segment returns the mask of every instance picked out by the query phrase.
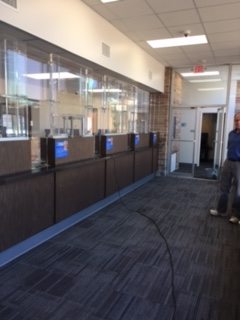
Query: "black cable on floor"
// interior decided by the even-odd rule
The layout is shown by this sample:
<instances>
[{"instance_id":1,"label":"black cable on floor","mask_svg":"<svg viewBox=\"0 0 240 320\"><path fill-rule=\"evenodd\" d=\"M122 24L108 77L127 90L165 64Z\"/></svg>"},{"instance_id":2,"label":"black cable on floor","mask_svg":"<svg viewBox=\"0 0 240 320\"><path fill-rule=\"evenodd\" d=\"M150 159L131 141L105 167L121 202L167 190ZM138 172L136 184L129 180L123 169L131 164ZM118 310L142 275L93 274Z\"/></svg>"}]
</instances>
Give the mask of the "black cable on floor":
<instances>
[{"instance_id":1,"label":"black cable on floor","mask_svg":"<svg viewBox=\"0 0 240 320\"><path fill-rule=\"evenodd\" d=\"M123 200L120 192L120 188L117 177L116 165L115 160L115 155L111 158L113 159L114 167L114 172L115 182L120 202L129 212L133 212L138 214L142 216L149 221L154 225L158 232L158 233L163 240L165 244L168 253L170 265L171 275L171 290L173 305L173 311L172 320L175 320L176 313L177 307L175 291L175 276L173 260L170 248L167 240L163 234L162 233L158 224L154 219L143 213L144 205L136 210L129 208Z\"/></svg>"}]
</instances>

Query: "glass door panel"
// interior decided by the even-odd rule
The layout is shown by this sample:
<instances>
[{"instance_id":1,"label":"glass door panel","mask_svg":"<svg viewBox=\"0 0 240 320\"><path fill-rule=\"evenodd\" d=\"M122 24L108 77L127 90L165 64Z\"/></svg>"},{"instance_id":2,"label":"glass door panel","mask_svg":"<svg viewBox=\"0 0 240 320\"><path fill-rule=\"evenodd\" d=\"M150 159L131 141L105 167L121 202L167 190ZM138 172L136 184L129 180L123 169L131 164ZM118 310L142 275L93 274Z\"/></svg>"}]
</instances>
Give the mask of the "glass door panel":
<instances>
[{"instance_id":1,"label":"glass door panel","mask_svg":"<svg viewBox=\"0 0 240 320\"><path fill-rule=\"evenodd\" d=\"M187 108L177 107L172 109L171 125L170 148L170 157L169 170L171 174L193 176L195 168L195 144L196 112L197 108Z\"/></svg>"},{"instance_id":2,"label":"glass door panel","mask_svg":"<svg viewBox=\"0 0 240 320\"><path fill-rule=\"evenodd\" d=\"M221 167L223 146L223 138L225 115L225 106L220 107L210 108L193 107L189 108L177 107L172 109L171 124L170 149L169 162L169 173L177 175L185 176L208 179L217 179L219 174L219 168ZM207 148L204 148L204 138L207 134L208 137Z\"/></svg>"}]
</instances>

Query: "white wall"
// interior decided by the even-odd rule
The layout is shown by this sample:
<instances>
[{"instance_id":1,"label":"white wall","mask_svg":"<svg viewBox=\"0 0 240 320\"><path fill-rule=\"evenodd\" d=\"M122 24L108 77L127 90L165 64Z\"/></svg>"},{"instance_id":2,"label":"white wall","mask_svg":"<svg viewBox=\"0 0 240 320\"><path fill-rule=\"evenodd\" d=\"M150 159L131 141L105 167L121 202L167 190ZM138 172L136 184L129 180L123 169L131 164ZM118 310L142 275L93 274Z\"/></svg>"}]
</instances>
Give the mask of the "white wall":
<instances>
[{"instance_id":1,"label":"white wall","mask_svg":"<svg viewBox=\"0 0 240 320\"><path fill-rule=\"evenodd\" d=\"M207 67L205 71L219 71L219 75L215 76L203 77L197 77L187 78L183 78L182 90L182 106L209 106L226 105L227 103L228 76L229 72L229 66L223 66ZM209 82L193 83L189 80L197 80L195 79L201 80L205 78L213 79L217 79L221 81L215 82ZM176 70L176 72L180 73L184 72L188 72L193 71L189 68L181 68ZM199 91L201 90L207 90L205 91Z\"/></svg>"},{"instance_id":2,"label":"white wall","mask_svg":"<svg viewBox=\"0 0 240 320\"><path fill-rule=\"evenodd\" d=\"M79 0L43 0L39 1L29 0L18 0L18 9L16 10L0 2L0 20L5 22L27 32L80 56L152 88L163 92L164 88L164 66L145 52L133 42L122 34L109 23L89 8ZM111 54L110 59L102 54L102 43L107 44L110 48ZM148 79L150 71L152 74L152 79Z\"/></svg>"},{"instance_id":3,"label":"white wall","mask_svg":"<svg viewBox=\"0 0 240 320\"><path fill-rule=\"evenodd\" d=\"M183 101L184 105L193 106L204 106L209 105L207 106L216 105L224 105L226 104L227 92L227 83L223 83L225 84L220 87L225 89L217 91L198 91L199 84L198 86L195 84L191 84L186 82L184 86L183 95ZM207 87L207 85L202 83L201 87Z\"/></svg>"}]
</instances>

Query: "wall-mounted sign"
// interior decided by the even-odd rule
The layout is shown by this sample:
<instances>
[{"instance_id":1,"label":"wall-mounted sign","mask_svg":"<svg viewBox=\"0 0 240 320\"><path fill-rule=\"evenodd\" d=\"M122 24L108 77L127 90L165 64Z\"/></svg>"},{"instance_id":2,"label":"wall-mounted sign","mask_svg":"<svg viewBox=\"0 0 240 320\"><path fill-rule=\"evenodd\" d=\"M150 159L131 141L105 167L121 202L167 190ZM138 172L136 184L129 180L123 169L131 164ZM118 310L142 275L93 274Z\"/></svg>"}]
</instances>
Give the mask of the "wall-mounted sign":
<instances>
[{"instance_id":1,"label":"wall-mounted sign","mask_svg":"<svg viewBox=\"0 0 240 320\"><path fill-rule=\"evenodd\" d=\"M106 151L111 151L113 147L113 137L107 137L106 142Z\"/></svg>"},{"instance_id":2,"label":"wall-mounted sign","mask_svg":"<svg viewBox=\"0 0 240 320\"><path fill-rule=\"evenodd\" d=\"M204 66L200 65L195 65L193 68L193 72L196 73L201 73L205 71L205 70Z\"/></svg>"},{"instance_id":3,"label":"wall-mounted sign","mask_svg":"<svg viewBox=\"0 0 240 320\"><path fill-rule=\"evenodd\" d=\"M137 134L135 136L135 143L134 141L135 145L138 145L140 142L140 136L141 135Z\"/></svg>"},{"instance_id":4,"label":"wall-mounted sign","mask_svg":"<svg viewBox=\"0 0 240 320\"><path fill-rule=\"evenodd\" d=\"M55 157L56 159L65 158L69 156L68 141L66 140L56 140L55 143Z\"/></svg>"},{"instance_id":5,"label":"wall-mounted sign","mask_svg":"<svg viewBox=\"0 0 240 320\"><path fill-rule=\"evenodd\" d=\"M153 133L153 145L156 145L157 143L157 133Z\"/></svg>"}]
</instances>

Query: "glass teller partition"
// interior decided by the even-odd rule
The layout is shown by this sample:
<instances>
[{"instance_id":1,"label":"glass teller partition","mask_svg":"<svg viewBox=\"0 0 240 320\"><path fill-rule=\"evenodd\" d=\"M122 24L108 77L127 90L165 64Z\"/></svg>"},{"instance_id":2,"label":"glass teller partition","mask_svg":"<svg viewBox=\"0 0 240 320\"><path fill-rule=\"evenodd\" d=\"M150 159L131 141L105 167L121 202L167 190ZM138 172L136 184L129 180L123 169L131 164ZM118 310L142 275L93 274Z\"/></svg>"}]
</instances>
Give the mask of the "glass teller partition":
<instances>
[{"instance_id":1,"label":"glass teller partition","mask_svg":"<svg viewBox=\"0 0 240 320\"><path fill-rule=\"evenodd\" d=\"M6 40L1 40L0 45L0 70L1 74L0 87L0 134L1 138L19 138L28 136L28 105L26 89L26 80L23 75L26 73L27 65L25 49L24 45L19 46L14 42L10 42Z\"/></svg>"},{"instance_id":2,"label":"glass teller partition","mask_svg":"<svg viewBox=\"0 0 240 320\"><path fill-rule=\"evenodd\" d=\"M31 149L31 162L33 167L48 165L48 157L41 157L41 139L55 139L64 138L69 139L77 137L89 137L102 134L148 133L149 93L129 83L99 72L72 59L67 59L59 55L47 53L10 38L0 39L0 141L25 139L30 141Z\"/></svg>"}]
</instances>

